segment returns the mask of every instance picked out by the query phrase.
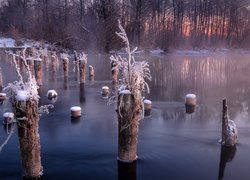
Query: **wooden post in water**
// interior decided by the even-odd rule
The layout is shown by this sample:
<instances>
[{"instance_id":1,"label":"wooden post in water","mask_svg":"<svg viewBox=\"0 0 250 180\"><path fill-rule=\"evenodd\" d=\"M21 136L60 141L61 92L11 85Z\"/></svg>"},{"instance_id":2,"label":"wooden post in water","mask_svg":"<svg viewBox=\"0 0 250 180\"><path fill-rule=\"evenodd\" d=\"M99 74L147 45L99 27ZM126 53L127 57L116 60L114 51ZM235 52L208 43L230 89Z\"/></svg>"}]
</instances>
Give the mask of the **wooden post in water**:
<instances>
[{"instance_id":1,"label":"wooden post in water","mask_svg":"<svg viewBox=\"0 0 250 180\"><path fill-rule=\"evenodd\" d=\"M18 94L15 98L15 100L13 104L12 103L13 109L13 111L18 121L18 132L19 140L21 155L21 159L23 168L23 172L24 178L29 179L37 179L41 177L43 173L43 166L42 168L40 153L41 155L40 148L40 140L38 130L39 125L38 124L39 120L38 109L38 101L32 98L24 99L17 99Z\"/></svg>"},{"instance_id":2,"label":"wooden post in water","mask_svg":"<svg viewBox=\"0 0 250 180\"><path fill-rule=\"evenodd\" d=\"M228 129L228 110L226 97L224 100L223 98L223 102L222 117L222 142L226 142L225 141L227 137Z\"/></svg>"},{"instance_id":3,"label":"wooden post in water","mask_svg":"<svg viewBox=\"0 0 250 180\"><path fill-rule=\"evenodd\" d=\"M0 66L0 91L2 91L3 85L3 81L2 68Z\"/></svg>"},{"instance_id":4,"label":"wooden post in water","mask_svg":"<svg viewBox=\"0 0 250 180\"><path fill-rule=\"evenodd\" d=\"M40 86L44 83L41 82L43 81L42 74L42 62L40 61L34 61L34 65L35 77L38 85Z\"/></svg>"},{"instance_id":5,"label":"wooden post in water","mask_svg":"<svg viewBox=\"0 0 250 180\"><path fill-rule=\"evenodd\" d=\"M111 64L111 69L112 77L112 81L113 83L117 83L118 81L118 76L119 72L118 65L115 61L112 61Z\"/></svg>"},{"instance_id":6,"label":"wooden post in water","mask_svg":"<svg viewBox=\"0 0 250 180\"><path fill-rule=\"evenodd\" d=\"M237 130L236 125L233 120L230 120L228 116L228 110L227 101L225 97L223 100L222 121L222 135L221 144L224 146L235 146L235 145L237 142L237 138L238 134Z\"/></svg>"},{"instance_id":7,"label":"wooden post in water","mask_svg":"<svg viewBox=\"0 0 250 180\"><path fill-rule=\"evenodd\" d=\"M64 74L64 78L68 78L68 66L69 62L68 58L63 58L63 68Z\"/></svg>"},{"instance_id":8,"label":"wooden post in water","mask_svg":"<svg viewBox=\"0 0 250 180\"><path fill-rule=\"evenodd\" d=\"M135 98L133 94L132 95L130 91L127 90L126 90L119 92L117 108L118 107L117 111L118 119L118 160L122 162L126 162L130 163L136 160L137 160L137 139L138 133L139 119L140 121L142 111L141 102Z\"/></svg>"},{"instance_id":9,"label":"wooden post in water","mask_svg":"<svg viewBox=\"0 0 250 180\"><path fill-rule=\"evenodd\" d=\"M90 80L94 80L94 69L92 65L89 65L89 78Z\"/></svg>"},{"instance_id":10,"label":"wooden post in water","mask_svg":"<svg viewBox=\"0 0 250 180\"><path fill-rule=\"evenodd\" d=\"M79 62L80 76L80 83L85 83L86 75L86 65L85 61L81 60Z\"/></svg>"}]
</instances>

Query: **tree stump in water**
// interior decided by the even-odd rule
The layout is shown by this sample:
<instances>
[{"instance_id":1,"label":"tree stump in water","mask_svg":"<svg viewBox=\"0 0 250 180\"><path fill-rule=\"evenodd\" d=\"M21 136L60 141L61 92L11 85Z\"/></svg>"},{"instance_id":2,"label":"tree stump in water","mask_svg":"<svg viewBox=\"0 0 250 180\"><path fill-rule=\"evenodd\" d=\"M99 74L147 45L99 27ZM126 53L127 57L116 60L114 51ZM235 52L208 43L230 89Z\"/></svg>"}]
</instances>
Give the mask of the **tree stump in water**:
<instances>
[{"instance_id":1,"label":"tree stump in water","mask_svg":"<svg viewBox=\"0 0 250 180\"><path fill-rule=\"evenodd\" d=\"M35 75L36 80L38 85L41 86L42 84L42 62L40 61L34 61L34 65Z\"/></svg>"},{"instance_id":2,"label":"tree stump in water","mask_svg":"<svg viewBox=\"0 0 250 180\"><path fill-rule=\"evenodd\" d=\"M16 100L16 103L13 104L13 111L15 115L15 116L18 120L19 125L18 126L18 132L22 163L23 171L23 175L25 179L30 179L39 178L42 176L43 172L43 168L41 163L40 150L40 140L38 130L39 126L38 124L39 120L38 109L38 102L32 98L28 98L30 99L19 101L21 100Z\"/></svg>"},{"instance_id":3,"label":"tree stump in water","mask_svg":"<svg viewBox=\"0 0 250 180\"><path fill-rule=\"evenodd\" d=\"M139 119L140 121L142 111L141 102L135 98L133 94L131 94L129 90L125 90L121 92L120 93L118 97L118 102L117 106L118 106L117 112L118 116L118 160L124 162L130 162L128 163L135 161L137 158L137 141L138 133Z\"/></svg>"},{"instance_id":4,"label":"tree stump in water","mask_svg":"<svg viewBox=\"0 0 250 180\"><path fill-rule=\"evenodd\" d=\"M80 83L85 83L85 78L86 80L85 76L86 78L86 65L84 61L79 61L80 76Z\"/></svg>"}]
</instances>

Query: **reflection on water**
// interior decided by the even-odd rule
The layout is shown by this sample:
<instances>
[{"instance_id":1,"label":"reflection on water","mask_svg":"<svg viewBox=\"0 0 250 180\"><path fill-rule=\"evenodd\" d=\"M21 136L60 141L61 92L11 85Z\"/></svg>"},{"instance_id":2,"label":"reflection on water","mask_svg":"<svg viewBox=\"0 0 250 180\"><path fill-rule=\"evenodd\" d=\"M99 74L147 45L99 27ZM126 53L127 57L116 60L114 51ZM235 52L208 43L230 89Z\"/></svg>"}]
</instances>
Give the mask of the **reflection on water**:
<instances>
[{"instance_id":1,"label":"reflection on water","mask_svg":"<svg viewBox=\"0 0 250 180\"><path fill-rule=\"evenodd\" d=\"M136 174L136 170L137 162L129 163L125 163L118 161L117 160L118 168L118 180L136 180L137 178Z\"/></svg>"},{"instance_id":2,"label":"reflection on water","mask_svg":"<svg viewBox=\"0 0 250 180\"><path fill-rule=\"evenodd\" d=\"M68 76L65 80L61 61L53 65L47 60L43 67L43 84L39 90L40 100L39 105L54 104L55 108L51 110L50 114L41 116L39 129L41 138L41 146L45 179L108 179L112 180L129 179L145 180L158 179L217 179L219 170L219 180L223 177L230 180L237 179L247 179L250 175L248 168L250 164L250 145L249 141L250 133L249 113L250 95L250 55L234 54L227 55L191 56L170 55L159 57L142 56L138 58L145 59L149 62L153 80L149 83L151 93L145 97L152 101L152 109L150 117L141 120L138 141L138 153L139 159L137 164L123 165L116 162L117 152L117 119L115 110L116 104L107 107L108 99L103 99L101 95L101 86L109 86L112 93L116 87L111 84L111 71L108 56L89 54L88 61L95 69L95 80L88 79L85 84L79 84L77 72L73 71L74 65L70 59ZM230 118L235 121L239 131L239 146L237 146L237 156L226 168L226 163L233 157L236 150L226 150L219 147L217 142L221 135L221 101L224 96L228 98ZM20 157L18 157L18 145L16 132L10 141L0 154L0 179L17 179L21 177ZM4 54L0 63L3 73L4 86L16 79L14 65L10 65ZM194 93L197 97L197 105L194 113L187 115L184 100L187 93ZM70 118L70 106L79 106L83 109L81 118L75 119ZM49 89L55 89L58 93L58 98L51 101L47 98L46 94ZM2 127L0 133L0 143L4 141L7 134ZM2 113L12 108L3 104L0 109ZM218 162L220 158L220 168Z\"/></svg>"},{"instance_id":3,"label":"reflection on water","mask_svg":"<svg viewBox=\"0 0 250 180\"><path fill-rule=\"evenodd\" d=\"M227 163L232 161L233 160L237 150L236 147L236 146L231 147L227 147L221 146L220 162L219 167L219 175L218 180L222 180L223 178L226 166Z\"/></svg>"}]
</instances>

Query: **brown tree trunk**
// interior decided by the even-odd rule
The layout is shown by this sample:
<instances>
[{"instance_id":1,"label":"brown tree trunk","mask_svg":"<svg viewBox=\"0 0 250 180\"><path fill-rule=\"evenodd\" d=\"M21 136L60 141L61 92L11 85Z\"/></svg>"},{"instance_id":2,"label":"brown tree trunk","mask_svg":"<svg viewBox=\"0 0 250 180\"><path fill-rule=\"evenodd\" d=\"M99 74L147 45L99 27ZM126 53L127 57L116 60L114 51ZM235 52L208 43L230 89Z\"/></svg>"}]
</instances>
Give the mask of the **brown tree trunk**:
<instances>
[{"instance_id":1,"label":"brown tree trunk","mask_svg":"<svg viewBox=\"0 0 250 180\"><path fill-rule=\"evenodd\" d=\"M36 100L32 99L28 99L27 101L17 101L17 103L13 105L13 110L17 119L19 119L18 132L22 164L23 170L23 174L24 178L38 178L42 176L43 172L43 168L41 163L40 150L40 140L38 130L39 125L38 124L39 120L38 109L38 103ZM25 119L19 120L21 119L19 118L27 118ZM17 108L19 107L24 107L22 108Z\"/></svg>"},{"instance_id":2,"label":"brown tree trunk","mask_svg":"<svg viewBox=\"0 0 250 180\"><path fill-rule=\"evenodd\" d=\"M138 128L142 110L141 103L139 100L135 99L134 95L130 94L120 94L118 97L118 108L117 112L118 116L118 146L118 160L122 161L123 162L132 162L136 160L137 158L137 146Z\"/></svg>"}]
</instances>

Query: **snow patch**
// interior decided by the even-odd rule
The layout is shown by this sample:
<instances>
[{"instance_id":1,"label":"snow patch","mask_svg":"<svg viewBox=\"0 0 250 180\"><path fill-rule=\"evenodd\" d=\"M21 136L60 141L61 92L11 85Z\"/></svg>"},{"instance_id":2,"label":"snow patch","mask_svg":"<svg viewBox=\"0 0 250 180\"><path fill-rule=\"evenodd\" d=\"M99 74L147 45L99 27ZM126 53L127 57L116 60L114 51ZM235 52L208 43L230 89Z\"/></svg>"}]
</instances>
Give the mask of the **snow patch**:
<instances>
[{"instance_id":1,"label":"snow patch","mask_svg":"<svg viewBox=\"0 0 250 180\"><path fill-rule=\"evenodd\" d=\"M29 97L30 99L30 96L28 92L29 91L19 90L18 90L16 94L15 99L18 101L26 101Z\"/></svg>"},{"instance_id":2,"label":"snow patch","mask_svg":"<svg viewBox=\"0 0 250 180\"><path fill-rule=\"evenodd\" d=\"M186 97L186 99L195 99L196 97L196 95L194 94L187 94Z\"/></svg>"},{"instance_id":3,"label":"snow patch","mask_svg":"<svg viewBox=\"0 0 250 180\"><path fill-rule=\"evenodd\" d=\"M152 104L152 101L146 99L142 102L144 102L144 104Z\"/></svg>"},{"instance_id":4,"label":"snow patch","mask_svg":"<svg viewBox=\"0 0 250 180\"><path fill-rule=\"evenodd\" d=\"M15 40L11 38L0 38L0 47L15 47Z\"/></svg>"},{"instance_id":5,"label":"snow patch","mask_svg":"<svg viewBox=\"0 0 250 180\"><path fill-rule=\"evenodd\" d=\"M0 93L0 97L6 97L7 96L6 93Z\"/></svg>"},{"instance_id":6,"label":"snow patch","mask_svg":"<svg viewBox=\"0 0 250 180\"><path fill-rule=\"evenodd\" d=\"M14 119L14 113L10 112L5 112L3 115L4 118L7 118Z\"/></svg>"},{"instance_id":7,"label":"snow patch","mask_svg":"<svg viewBox=\"0 0 250 180\"><path fill-rule=\"evenodd\" d=\"M109 87L105 86L104 87L103 85L102 90L109 90Z\"/></svg>"},{"instance_id":8,"label":"snow patch","mask_svg":"<svg viewBox=\"0 0 250 180\"><path fill-rule=\"evenodd\" d=\"M120 91L120 94L131 94L131 91L127 90L124 90Z\"/></svg>"},{"instance_id":9,"label":"snow patch","mask_svg":"<svg viewBox=\"0 0 250 180\"><path fill-rule=\"evenodd\" d=\"M54 97L58 95L56 91L54 90L48 90L47 95L49 97Z\"/></svg>"},{"instance_id":10,"label":"snow patch","mask_svg":"<svg viewBox=\"0 0 250 180\"><path fill-rule=\"evenodd\" d=\"M81 107L77 106L74 106L69 109L72 111L81 111Z\"/></svg>"}]
</instances>

